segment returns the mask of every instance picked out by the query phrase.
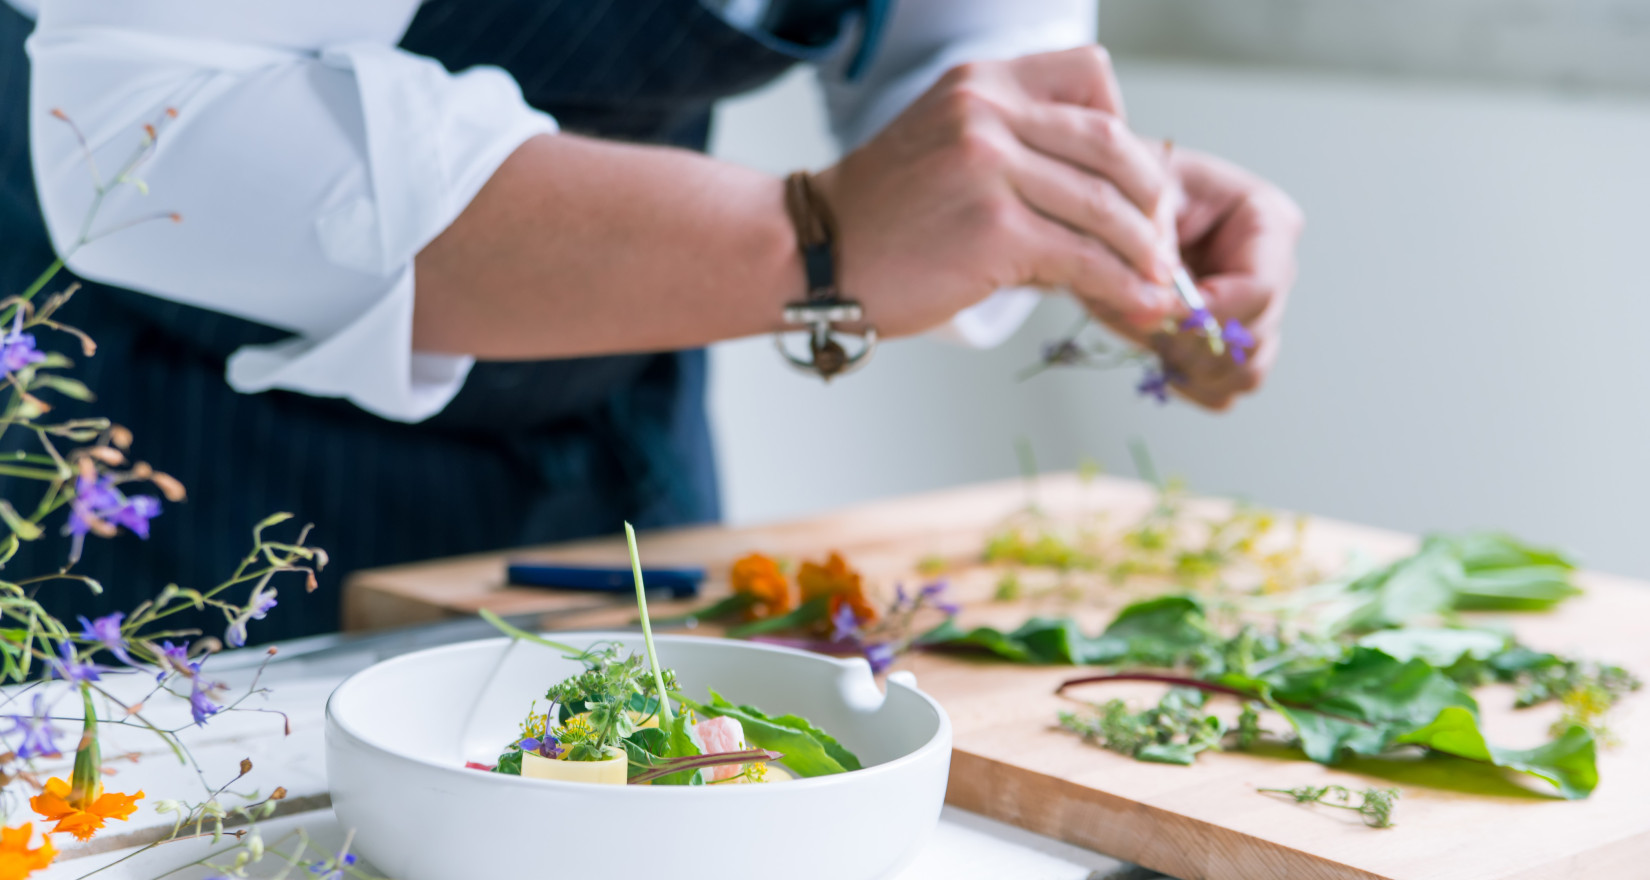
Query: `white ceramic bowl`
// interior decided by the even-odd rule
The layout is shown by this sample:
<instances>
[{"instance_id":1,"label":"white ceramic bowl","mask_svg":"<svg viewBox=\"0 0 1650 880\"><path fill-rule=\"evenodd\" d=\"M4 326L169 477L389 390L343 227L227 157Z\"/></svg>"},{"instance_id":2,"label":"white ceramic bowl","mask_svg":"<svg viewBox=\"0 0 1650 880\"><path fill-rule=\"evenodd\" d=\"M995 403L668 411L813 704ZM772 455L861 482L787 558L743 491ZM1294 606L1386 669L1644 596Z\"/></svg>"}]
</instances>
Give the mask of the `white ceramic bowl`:
<instances>
[{"instance_id":1,"label":"white ceramic bowl","mask_svg":"<svg viewBox=\"0 0 1650 880\"><path fill-rule=\"evenodd\" d=\"M484 878L578 878L584 880L642 877L862 880L892 876L916 855L937 822L947 782L953 731L945 712L906 675L890 675L885 696L862 659L837 659L781 647L689 636L657 637L662 664L676 670L683 692L702 700L711 686L733 702L810 718L860 757L866 769L837 775L762 785L695 787L609 786L511 777L464 768L466 760L492 764L536 698L542 711L546 688L583 668L547 647L498 639L431 649L382 662L344 681L328 700L326 731L327 769L334 809L363 856L395 880L480 880ZM575 647L611 640L641 652L639 633L584 633L554 636Z\"/></svg>"}]
</instances>

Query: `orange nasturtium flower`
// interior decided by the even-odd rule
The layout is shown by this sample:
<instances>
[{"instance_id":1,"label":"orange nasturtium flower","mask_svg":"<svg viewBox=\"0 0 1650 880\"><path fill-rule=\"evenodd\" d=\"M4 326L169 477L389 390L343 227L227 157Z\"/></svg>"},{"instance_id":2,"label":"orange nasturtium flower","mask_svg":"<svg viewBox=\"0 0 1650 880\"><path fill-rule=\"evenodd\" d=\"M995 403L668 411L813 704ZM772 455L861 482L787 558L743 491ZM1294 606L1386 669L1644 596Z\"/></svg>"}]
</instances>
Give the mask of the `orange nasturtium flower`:
<instances>
[{"instance_id":1,"label":"orange nasturtium flower","mask_svg":"<svg viewBox=\"0 0 1650 880\"><path fill-rule=\"evenodd\" d=\"M753 553L735 561L730 576L731 588L737 594L750 597L751 602L746 611L747 619L754 620L783 615L795 609L798 602L789 582L773 558L757 553Z\"/></svg>"},{"instance_id":2,"label":"orange nasturtium flower","mask_svg":"<svg viewBox=\"0 0 1650 880\"><path fill-rule=\"evenodd\" d=\"M88 840L110 819L126 820L136 809L136 802L145 796L142 790L132 795L102 792L100 788L77 803L70 801L71 788L69 783L54 777L47 782L43 793L31 799L31 807L47 820L58 822L53 832L68 832L83 841Z\"/></svg>"},{"instance_id":3,"label":"orange nasturtium flower","mask_svg":"<svg viewBox=\"0 0 1650 880\"><path fill-rule=\"evenodd\" d=\"M30 822L13 828L0 828L0 880L23 880L35 871L46 869L55 858L56 852L49 839L44 837L40 847L31 848L30 843L33 837L33 827Z\"/></svg>"},{"instance_id":4,"label":"orange nasturtium flower","mask_svg":"<svg viewBox=\"0 0 1650 880\"><path fill-rule=\"evenodd\" d=\"M824 565L808 562L802 564L797 577L803 602L807 602L822 598L828 599L827 615L823 625L827 629L844 604L851 608L861 625L876 621L881 613L866 595L862 576L850 567L839 553L833 551Z\"/></svg>"}]
</instances>

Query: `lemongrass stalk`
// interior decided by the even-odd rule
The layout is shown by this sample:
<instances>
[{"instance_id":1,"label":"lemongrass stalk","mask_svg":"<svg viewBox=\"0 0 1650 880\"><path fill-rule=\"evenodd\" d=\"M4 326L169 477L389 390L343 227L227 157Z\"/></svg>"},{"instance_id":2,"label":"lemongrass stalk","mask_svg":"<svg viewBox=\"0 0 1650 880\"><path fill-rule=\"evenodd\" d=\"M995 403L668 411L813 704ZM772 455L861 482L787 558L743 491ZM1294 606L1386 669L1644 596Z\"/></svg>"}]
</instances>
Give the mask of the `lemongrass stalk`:
<instances>
[{"instance_id":1,"label":"lemongrass stalk","mask_svg":"<svg viewBox=\"0 0 1650 880\"><path fill-rule=\"evenodd\" d=\"M645 589L634 529L627 520L625 527L643 635L658 694L660 722L661 728L668 729L673 720L673 716L662 670L654 643L645 595Z\"/></svg>"}]
</instances>

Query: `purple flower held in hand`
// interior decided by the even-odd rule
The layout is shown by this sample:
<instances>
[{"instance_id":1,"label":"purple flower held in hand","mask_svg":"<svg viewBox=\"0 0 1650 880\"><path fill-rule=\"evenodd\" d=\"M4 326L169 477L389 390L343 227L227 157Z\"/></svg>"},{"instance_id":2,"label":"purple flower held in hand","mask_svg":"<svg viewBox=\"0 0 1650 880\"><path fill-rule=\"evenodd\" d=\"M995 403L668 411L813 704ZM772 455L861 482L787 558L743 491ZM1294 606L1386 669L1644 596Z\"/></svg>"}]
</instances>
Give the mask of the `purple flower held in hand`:
<instances>
[{"instance_id":1,"label":"purple flower held in hand","mask_svg":"<svg viewBox=\"0 0 1650 880\"><path fill-rule=\"evenodd\" d=\"M83 616L77 616L82 628L81 637L87 640L97 642L114 654L119 660L129 666L134 664L126 649L126 641L120 629L125 616L123 612L116 612L92 621Z\"/></svg>"},{"instance_id":2,"label":"purple flower held in hand","mask_svg":"<svg viewBox=\"0 0 1650 880\"><path fill-rule=\"evenodd\" d=\"M923 587L919 595L919 602L925 602L946 614L954 616L961 611L961 606L950 600L947 595L949 587L946 581L937 581Z\"/></svg>"},{"instance_id":3,"label":"purple flower held in hand","mask_svg":"<svg viewBox=\"0 0 1650 880\"><path fill-rule=\"evenodd\" d=\"M831 642L839 642L848 640L858 636L860 625L860 620L851 606L845 602L831 615L832 632L830 638Z\"/></svg>"},{"instance_id":4,"label":"purple flower held in hand","mask_svg":"<svg viewBox=\"0 0 1650 880\"><path fill-rule=\"evenodd\" d=\"M1167 369L1160 367L1148 367L1137 386L1137 391L1140 395L1154 398L1161 404L1166 404L1169 400L1169 389L1175 378Z\"/></svg>"},{"instance_id":5,"label":"purple flower held in hand","mask_svg":"<svg viewBox=\"0 0 1650 880\"><path fill-rule=\"evenodd\" d=\"M1238 366L1246 363L1249 352L1255 348L1256 341L1252 334L1237 320L1233 319L1227 322L1222 333L1222 337L1230 350L1232 359Z\"/></svg>"},{"instance_id":6,"label":"purple flower held in hand","mask_svg":"<svg viewBox=\"0 0 1650 880\"><path fill-rule=\"evenodd\" d=\"M874 673L880 673L893 664L897 654L891 644L885 643L877 643L865 646L864 654Z\"/></svg>"},{"instance_id":7,"label":"purple flower held in hand","mask_svg":"<svg viewBox=\"0 0 1650 880\"><path fill-rule=\"evenodd\" d=\"M37 692L33 697L32 714L28 716L16 715L7 716L14 726L4 734L9 735L21 734L21 743L14 749L17 759L26 760L42 757L55 757L62 754L54 740L56 732L50 725L43 696Z\"/></svg>"},{"instance_id":8,"label":"purple flower held in hand","mask_svg":"<svg viewBox=\"0 0 1650 880\"><path fill-rule=\"evenodd\" d=\"M1180 326L1183 331L1206 331L1210 324L1214 323L1214 319L1210 311L1206 308L1198 308L1191 311L1189 315L1182 322Z\"/></svg>"},{"instance_id":9,"label":"purple flower held in hand","mask_svg":"<svg viewBox=\"0 0 1650 880\"><path fill-rule=\"evenodd\" d=\"M101 672L110 670L88 661L79 663L76 659L76 649L71 642L63 641L60 648L61 659L54 658L49 661L53 677L76 684L99 681Z\"/></svg>"},{"instance_id":10,"label":"purple flower held in hand","mask_svg":"<svg viewBox=\"0 0 1650 880\"><path fill-rule=\"evenodd\" d=\"M191 676L191 692L189 698L192 718L197 726L203 726L209 718L222 710L212 698L211 692L223 686L216 683L206 681L201 671L201 662L188 663Z\"/></svg>"}]
</instances>

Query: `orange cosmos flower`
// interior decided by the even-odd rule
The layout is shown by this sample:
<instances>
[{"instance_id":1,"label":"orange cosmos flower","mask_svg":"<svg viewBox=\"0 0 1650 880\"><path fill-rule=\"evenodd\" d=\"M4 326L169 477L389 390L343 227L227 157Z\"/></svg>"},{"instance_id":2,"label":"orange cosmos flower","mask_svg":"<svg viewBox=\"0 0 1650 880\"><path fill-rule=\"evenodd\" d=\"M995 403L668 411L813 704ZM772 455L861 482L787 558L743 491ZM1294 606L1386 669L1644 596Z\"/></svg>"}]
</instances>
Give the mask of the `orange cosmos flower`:
<instances>
[{"instance_id":1,"label":"orange cosmos flower","mask_svg":"<svg viewBox=\"0 0 1650 880\"><path fill-rule=\"evenodd\" d=\"M31 799L31 807L45 819L58 822L53 832L68 832L83 841L88 840L110 819L126 820L136 809L136 802L145 796L143 791L131 795L116 793L103 793L100 785L97 793L77 804L70 801L71 788L69 783L54 777L47 782L43 793Z\"/></svg>"},{"instance_id":2,"label":"orange cosmos flower","mask_svg":"<svg viewBox=\"0 0 1650 880\"><path fill-rule=\"evenodd\" d=\"M23 880L35 871L45 869L55 858L56 852L48 838L44 838L39 848L29 848L34 833L30 822L14 828L0 828L0 880Z\"/></svg>"},{"instance_id":3,"label":"orange cosmos flower","mask_svg":"<svg viewBox=\"0 0 1650 880\"><path fill-rule=\"evenodd\" d=\"M881 613L865 594L863 579L859 573L851 569L840 554L833 550L824 566L806 561L800 568L797 578L803 602L824 598L828 599L828 614L822 625L825 630L844 604L851 608L862 625L876 621Z\"/></svg>"},{"instance_id":4,"label":"orange cosmos flower","mask_svg":"<svg viewBox=\"0 0 1650 880\"><path fill-rule=\"evenodd\" d=\"M755 620L786 614L795 609L797 600L788 580L772 558L758 553L753 553L736 561L733 565L730 577L731 587L736 594L749 596L752 601L746 612L746 619Z\"/></svg>"}]
</instances>

